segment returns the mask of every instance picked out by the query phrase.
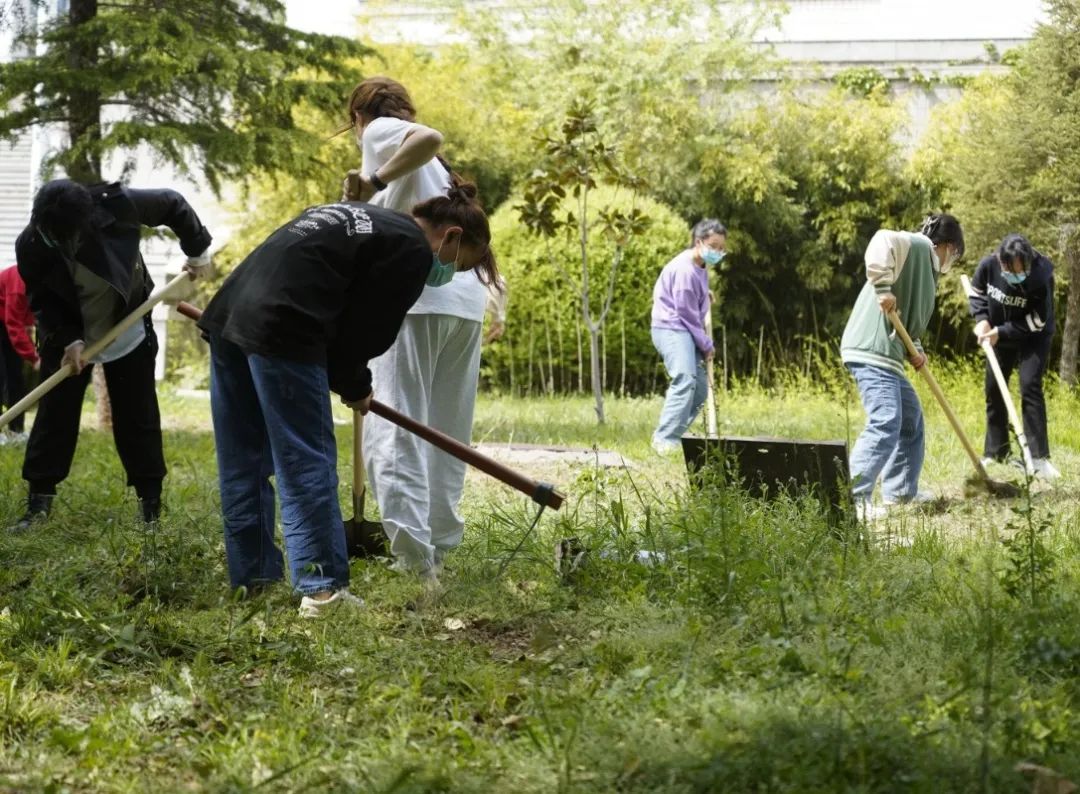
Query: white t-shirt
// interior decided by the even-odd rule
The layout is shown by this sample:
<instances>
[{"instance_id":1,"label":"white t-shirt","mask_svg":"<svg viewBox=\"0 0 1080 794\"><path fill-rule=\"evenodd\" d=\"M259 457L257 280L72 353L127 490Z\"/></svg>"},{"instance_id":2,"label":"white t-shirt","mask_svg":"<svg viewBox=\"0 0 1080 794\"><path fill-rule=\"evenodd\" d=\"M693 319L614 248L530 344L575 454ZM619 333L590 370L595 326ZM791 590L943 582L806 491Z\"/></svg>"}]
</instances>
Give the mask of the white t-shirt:
<instances>
[{"instance_id":1,"label":"white t-shirt","mask_svg":"<svg viewBox=\"0 0 1080 794\"><path fill-rule=\"evenodd\" d=\"M455 274L451 282L439 287L426 286L417 302L409 310L408 314L443 314L483 322L487 298L487 290L474 271ZM451 184L448 172L438 160L434 158L414 171L389 183L387 188L376 193L370 204L409 214L415 204L438 195L445 195ZM396 118L380 117L369 123L364 129L362 137L362 173L369 174L375 172L395 154L402 144L408 132L419 125ZM442 252L444 261L455 253L452 248Z\"/></svg>"}]
</instances>

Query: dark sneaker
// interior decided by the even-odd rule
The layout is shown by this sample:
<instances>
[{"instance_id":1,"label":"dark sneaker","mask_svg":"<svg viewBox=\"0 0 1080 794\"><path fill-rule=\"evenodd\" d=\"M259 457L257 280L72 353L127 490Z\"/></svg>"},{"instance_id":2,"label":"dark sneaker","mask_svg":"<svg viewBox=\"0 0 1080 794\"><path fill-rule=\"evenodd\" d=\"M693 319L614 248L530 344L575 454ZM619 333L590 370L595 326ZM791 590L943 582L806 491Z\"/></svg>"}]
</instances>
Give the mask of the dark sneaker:
<instances>
[{"instance_id":1,"label":"dark sneaker","mask_svg":"<svg viewBox=\"0 0 1080 794\"><path fill-rule=\"evenodd\" d=\"M139 517L148 528L155 526L159 522L162 507L160 497L139 498Z\"/></svg>"},{"instance_id":2,"label":"dark sneaker","mask_svg":"<svg viewBox=\"0 0 1080 794\"><path fill-rule=\"evenodd\" d=\"M31 493L28 497L28 503L26 512L15 524L8 528L11 533L19 533L27 531L35 525L44 521L49 515L55 495L49 494L37 494Z\"/></svg>"}]
</instances>

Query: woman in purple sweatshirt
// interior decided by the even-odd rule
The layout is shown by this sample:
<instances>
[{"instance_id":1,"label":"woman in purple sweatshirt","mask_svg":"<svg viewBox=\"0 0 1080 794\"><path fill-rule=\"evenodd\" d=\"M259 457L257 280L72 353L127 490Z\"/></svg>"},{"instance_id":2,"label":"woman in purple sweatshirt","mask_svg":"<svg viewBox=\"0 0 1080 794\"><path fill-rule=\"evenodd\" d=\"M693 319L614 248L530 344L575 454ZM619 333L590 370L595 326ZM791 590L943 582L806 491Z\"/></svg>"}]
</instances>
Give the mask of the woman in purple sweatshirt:
<instances>
[{"instance_id":1,"label":"woman in purple sweatshirt","mask_svg":"<svg viewBox=\"0 0 1080 794\"><path fill-rule=\"evenodd\" d=\"M707 396L707 381L703 362L713 356L714 343L705 330L705 318L710 305L707 267L719 264L726 254L726 228L716 219L703 219L692 228L691 247L678 254L663 268L654 287L651 323L651 334L654 345L663 358L665 368L671 379L652 444L657 453L666 454L678 450L681 438L700 410Z\"/></svg>"}]
</instances>

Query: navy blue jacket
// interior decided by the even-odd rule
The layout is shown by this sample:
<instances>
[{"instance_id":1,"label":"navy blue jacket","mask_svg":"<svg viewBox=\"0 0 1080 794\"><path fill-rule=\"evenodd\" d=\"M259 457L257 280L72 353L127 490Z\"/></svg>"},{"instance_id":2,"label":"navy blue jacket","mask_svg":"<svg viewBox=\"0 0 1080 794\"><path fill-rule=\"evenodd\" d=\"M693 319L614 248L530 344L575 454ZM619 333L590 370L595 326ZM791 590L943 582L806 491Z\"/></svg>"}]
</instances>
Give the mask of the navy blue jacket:
<instances>
[{"instance_id":1,"label":"navy blue jacket","mask_svg":"<svg viewBox=\"0 0 1080 794\"><path fill-rule=\"evenodd\" d=\"M1054 291L1053 265L1047 257L1037 252L1027 277L1021 284L1013 285L1006 281L996 254L984 258L978 265L972 278L973 295L969 299L970 312L976 321L986 320L998 329L999 341L1011 345L1023 345L1048 342L1052 337L1055 329L1053 297Z\"/></svg>"},{"instance_id":2,"label":"navy blue jacket","mask_svg":"<svg viewBox=\"0 0 1080 794\"><path fill-rule=\"evenodd\" d=\"M118 322L143 302L153 289L153 282L146 270L140 251L141 227L167 226L178 236L182 250L189 256L198 256L210 246L211 236L187 201L177 191L166 189L132 189L117 183L87 185L94 202L90 234L85 235L75 255L76 260L115 288L123 299L123 305L113 320ZM20 233L15 245L18 271L26 285L28 300L38 326L39 348L61 350L75 340L84 338L83 320L75 284L61 251L46 245L32 222Z\"/></svg>"},{"instance_id":3,"label":"navy blue jacket","mask_svg":"<svg viewBox=\"0 0 1080 794\"><path fill-rule=\"evenodd\" d=\"M231 273L205 310L198 326L208 335L219 335L247 352L326 367L330 388L349 401L361 399L372 391L368 361L386 351L396 338L406 314L421 294L433 262L431 247L420 227L409 216L359 202L341 202L309 208L273 233Z\"/></svg>"}]
</instances>

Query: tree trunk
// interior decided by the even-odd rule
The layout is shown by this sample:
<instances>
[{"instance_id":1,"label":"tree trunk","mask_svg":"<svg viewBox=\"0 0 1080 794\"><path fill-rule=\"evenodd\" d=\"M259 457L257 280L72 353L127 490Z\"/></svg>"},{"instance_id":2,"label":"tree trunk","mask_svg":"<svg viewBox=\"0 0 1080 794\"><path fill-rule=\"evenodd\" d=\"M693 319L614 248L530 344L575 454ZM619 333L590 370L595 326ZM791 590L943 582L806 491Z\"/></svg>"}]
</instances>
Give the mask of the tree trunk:
<instances>
[{"instance_id":1,"label":"tree trunk","mask_svg":"<svg viewBox=\"0 0 1080 794\"><path fill-rule=\"evenodd\" d=\"M108 393L104 365L100 364L94 364L92 372L92 382L95 394L98 429L112 431L112 414L111 403Z\"/></svg>"},{"instance_id":2,"label":"tree trunk","mask_svg":"<svg viewBox=\"0 0 1080 794\"><path fill-rule=\"evenodd\" d=\"M101 181L101 96L99 91L93 88L72 89L68 97L69 122L68 127L72 157L67 168L68 176L78 182L91 183ZM68 62L74 72L96 71L98 56L97 42L84 34L75 38L70 47ZM86 24L98 15L98 0L71 0L69 10L69 21L73 27Z\"/></svg>"},{"instance_id":3,"label":"tree trunk","mask_svg":"<svg viewBox=\"0 0 1080 794\"><path fill-rule=\"evenodd\" d=\"M626 342L625 309L621 313L620 321L621 331L621 354L620 377L620 396L626 397L626 352L627 354Z\"/></svg>"},{"instance_id":4,"label":"tree trunk","mask_svg":"<svg viewBox=\"0 0 1080 794\"><path fill-rule=\"evenodd\" d=\"M529 344L527 354L527 373L526 394L531 397L533 386L533 364L534 342L535 341L532 315L530 313L529 322Z\"/></svg>"},{"instance_id":5,"label":"tree trunk","mask_svg":"<svg viewBox=\"0 0 1080 794\"><path fill-rule=\"evenodd\" d=\"M550 312L545 315L545 324L544 322L548 362L548 377L546 390L549 397L554 395L555 386L554 367L555 367L551 337L550 326Z\"/></svg>"},{"instance_id":6,"label":"tree trunk","mask_svg":"<svg viewBox=\"0 0 1080 794\"><path fill-rule=\"evenodd\" d=\"M88 184L102 181L101 166L101 93L93 88L72 89L68 97L69 122L68 129L72 156L67 167L68 176L76 181ZM97 41L80 35L72 42L68 58L69 67L75 72L95 72L98 62ZM110 430L112 426L112 411L102 366L94 366L92 380L96 399L98 426L100 430ZM74 27L91 22L98 15L98 0L71 0L69 8L69 22Z\"/></svg>"},{"instance_id":7,"label":"tree trunk","mask_svg":"<svg viewBox=\"0 0 1080 794\"><path fill-rule=\"evenodd\" d=\"M591 379L595 402L595 410L599 424L604 424L604 406L601 376L600 345L600 328L596 326L590 326L589 331L590 335L591 373Z\"/></svg>"},{"instance_id":8,"label":"tree trunk","mask_svg":"<svg viewBox=\"0 0 1080 794\"><path fill-rule=\"evenodd\" d=\"M577 357L578 361L577 374L577 393L581 394L584 390L583 369L583 348L581 323L578 319L574 323L577 340Z\"/></svg>"},{"instance_id":9,"label":"tree trunk","mask_svg":"<svg viewBox=\"0 0 1080 794\"><path fill-rule=\"evenodd\" d=\"M1068 224L1061 229L1061 247L1068 277L1068 289L1067 304L1062 339L1062 352L1059 373L1061 381L1069 387L1075 386L1077 382L1077 361L1080 350L1080 232L1080 227L1076 224Z\"/></svg>"}]
</instances>

